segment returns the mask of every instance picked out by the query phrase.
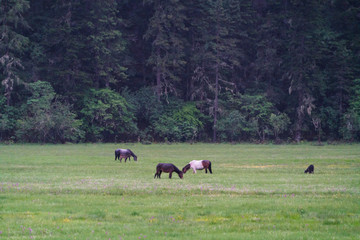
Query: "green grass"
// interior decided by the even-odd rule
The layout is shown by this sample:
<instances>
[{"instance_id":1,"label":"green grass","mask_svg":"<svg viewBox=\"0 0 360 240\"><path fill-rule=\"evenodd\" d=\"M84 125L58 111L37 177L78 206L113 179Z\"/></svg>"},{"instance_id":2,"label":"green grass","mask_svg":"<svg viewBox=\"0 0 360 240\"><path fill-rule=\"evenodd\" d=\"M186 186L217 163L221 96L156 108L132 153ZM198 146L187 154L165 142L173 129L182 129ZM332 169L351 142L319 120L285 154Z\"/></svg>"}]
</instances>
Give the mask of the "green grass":
<instances>
[{"instance_id":1,"label":"green grass","mask_svg":"<svg viewBox=\"0 0 360 240\"><path fill-rule=\"evenodd\" d=\"M24 145L0 145L0 239L208 239L359 239L360 227L360 145L328 145L320 147L308 144L300 145L200 144L155 144L151 145L131 144L104 144ZM172 179L168 179L168 174L163 173L161 179L154 179L155 167L158 162L171 162L181 168L194 159L207 159L212 161L213 175L205 174L203 170L194 175L190 170L181 181L175 173ZM131 161L126 163L114 160L114 150L119 147L132 149L138 156L138 162ZM315 174L311 175L302 173L309 164L315 164Z\"/></svg>"}]
</instances>

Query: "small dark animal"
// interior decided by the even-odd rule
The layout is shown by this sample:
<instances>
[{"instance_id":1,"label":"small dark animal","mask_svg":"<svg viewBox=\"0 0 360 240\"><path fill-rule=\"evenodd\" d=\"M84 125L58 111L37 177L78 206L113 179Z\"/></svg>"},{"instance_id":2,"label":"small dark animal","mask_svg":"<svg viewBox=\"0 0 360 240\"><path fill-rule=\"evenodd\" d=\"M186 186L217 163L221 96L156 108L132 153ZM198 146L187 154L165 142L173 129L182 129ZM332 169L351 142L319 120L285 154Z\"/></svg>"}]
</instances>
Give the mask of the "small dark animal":
<instances>
[{"instance_id":1,"label":"small dark animal","mask_svg":"<svg viewBox=\"0 0 360 240\"><path fill-rule=\"evenodd\" d=\"M159 177L157 178L161 178L161 173L164 172L169 173L169 178L171 179L173 171L174 172L176 172L182 180L183 178L183 172L179 170L176 166L170 163L159 163L156 167L156 174L155 172L154 178Z\"/></svg>"},{"instance_id":2,"label":"small dark animal","mask_svg":"<svg viewBox=\"0 0 360 240\"><path fill-rule=\"evenodd\" d=\"M137 161L137 156L129 149L116 149L115 152L115 162L118 158L121 163L122 158L124 158L126 163L126 161L128 158L130 162L130 159L131 155L134 159L134 161Z\"/></svg>"},{"instance_id":3,"label":"small dark animal","mask_svg":"<svg viewBox=\"0 0 360 240\"><path fill-rule=\"evenodd\" d=\"M310 164L312 165L307 166L309 167L303 172L306 173L313 174L314 172L314 165Z\"/></svg>"},{"instance_id":4,"label":"small dark animal","mask_svg":"<svg viewBox=\"0 0 360 240\"><path fill-rule=\"evenodd\" d=\"M193 160L182 169L183 173L185 173L191 168L193 169L193 173L196 173L196 170L201 170L205 169L205 173L207 173L208 168L209 170L209 171L212 175L211 162L208 160Z\"/></svg>"}]
</instances>

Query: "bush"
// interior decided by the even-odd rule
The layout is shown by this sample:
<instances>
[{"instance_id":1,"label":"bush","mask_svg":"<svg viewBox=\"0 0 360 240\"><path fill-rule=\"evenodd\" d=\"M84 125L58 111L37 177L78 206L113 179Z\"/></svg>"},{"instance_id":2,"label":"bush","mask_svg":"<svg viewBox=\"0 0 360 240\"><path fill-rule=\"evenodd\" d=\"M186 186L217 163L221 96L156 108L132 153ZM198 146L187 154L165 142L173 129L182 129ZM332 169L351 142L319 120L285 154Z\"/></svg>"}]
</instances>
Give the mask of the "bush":
<instances>
[{"instance_id":1,"label":"bush","mask_svg":"<svg viewBox=\"0 0 360 240\"><path fill-rule=\"evenodd\" d=\"M19 110L13 107L6 104L6 98L2 95L0 95L0 141L2 141L11 139L16 129L16 121L19 115Z\"/></svg>"},{"instance_id":2,"label":"bush","mask_svg":"<svg viewBox=\"0 0 360 240\"><path fill-rule=\"evenodd\" d=\"M219 119L217 125L218 132L223 140L229 140L233 141L240 140L248 140L254 138L257 134L260 141L264 141L267 134L269 134L270 122L269 123L270 114L275 110L272 104L264 96L260 95L239 94L233 95L229 95L226 96L228 104Z\"/></svg>"},{"instance_id":3,"label":"bush","mask_svg":"<svg viewBox=\"0 0 360 240\"><path fill-rule=\"evenodd\" d=\"M81 122L82 121L76 120L76 114L72 113L70 105L60 101L55 97L55 93L50 83L39 81L34 83L30 83L28 87L32 95L27 101L24 107L25 111L25 116L17 121L17 125L16 136L18 140L28 142L54 142L52 143L61 142L72 141L72 142L81 140L83 136L83 132L80 130Z\"/></svg>"},{"instance_id":4,"label":"bush","mask_svg":"<svg viewBox=\"0 0 360 240\"><path fill-rule=\"evenodd\" d=\"M342 119L342 126L340 130L341 133L344 140L349 141L360 140L360 114L359 114L353 110L354 111L349 111L346 113L344 115Z\"/></svg>"},{"instance_id":5,"label":"bush","mask_svg":"<svg viewBox=\"0 0 360 240\"><path fill-rule=\"evenodd\" d=\"M244 115L237 110L232 110L234 111L229 111L224 114L218 122L217 125L219 136L222 140L227 141L225 140L236 141L252 138L250 137L255 136L258 128L257 121L248 121Z\"/></svg>"},{"instance_id":6,"label":"bush","mask_svg":"<svg viewBox=\"0 0 360 240\"><path fill-rule=\"evenodd\" d=\"M103 141L107 142L114 141L127 141L136 139L138 131L134 114L129 110L132 106L119 94L109 89L102 89L98 90L92 89L85 95L83 102L83 107L81 111L81 116L84 124L82 129L85 131L86 139L89 141Z\"/></svg>"},{"instance_id":7,"label":"bush","mask_svg":"<svg viewBox=\"0 0 360 240\"><path fill-rule=\"evenodd\" d=\"M270 118L270 124L273 130L273 133L275 137L276 141L279 141L279 135L288 129L289 123L290 125L290 120L288 116L284 113L277 114L271 113Z\"/></svg>"},{"instance_id":8,"label":"bush","mask_svg":"<svg viewBox=\"0 0 360 240\"><path fill-rule=\"evenodd\" d=\"M202 121L205 117L196 107L194 103L189 103L185 104L179 101L170 103L166 108L163 113L154 124L154 133L162 140L166 139L170 141L184 141L195 140L197 137L199 132L203 130L203 123Z\"/></svg>"},{"instance_id":9,"label":"bush","mask_svg":"<svg viewBox=\"0 0 360 240\"><path fill-rule=\"evenodd\" d=\"M125 95L127 100L134 106L134 113L137 120L137 126L139 130L139 140L144 141L149 141L153 140L154 134L154 125L160 117L164 110L163 105L158 101L156 96L153 90L149 87L144 87L138 91L133 94L126 93Z\"/></svg>"}]
</instances>

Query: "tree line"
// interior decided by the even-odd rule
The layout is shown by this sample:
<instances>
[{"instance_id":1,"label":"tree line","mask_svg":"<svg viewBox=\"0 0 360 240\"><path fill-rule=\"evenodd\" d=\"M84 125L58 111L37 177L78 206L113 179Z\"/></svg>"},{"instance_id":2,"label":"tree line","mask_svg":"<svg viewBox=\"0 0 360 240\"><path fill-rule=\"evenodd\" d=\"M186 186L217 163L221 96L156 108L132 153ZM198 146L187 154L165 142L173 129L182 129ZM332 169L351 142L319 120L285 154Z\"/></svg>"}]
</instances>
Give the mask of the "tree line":
<instances>
[{"instance_id":1,"label":"tree line","mask_svg":"<svg viewBox=\"0 0 360 240\"><path fill-rule=\"evenodd\" d=\"M0 76L1 84L0 107L0 141L29 142L57 142L186 141L273 141L277 142L309 140L360 141L360 2L356 0L0 0Z\"/></svg>"}]
</instances>

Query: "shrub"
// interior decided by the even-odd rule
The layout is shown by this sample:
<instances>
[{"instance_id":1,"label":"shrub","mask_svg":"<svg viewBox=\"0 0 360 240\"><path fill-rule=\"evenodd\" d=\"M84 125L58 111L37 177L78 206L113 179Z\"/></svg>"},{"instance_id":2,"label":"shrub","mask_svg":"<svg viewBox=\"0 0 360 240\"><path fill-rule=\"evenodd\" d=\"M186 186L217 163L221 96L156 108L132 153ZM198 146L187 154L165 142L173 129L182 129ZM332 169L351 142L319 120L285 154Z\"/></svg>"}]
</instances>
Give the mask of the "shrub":
<instances>
[{"instance_id":1,"label":"shrub","mask_svg":"<svg viewBox=\"0 0 360 240\"><path fill-rule=\"evenodd\" d=\"M83 122L83 130L85 131L86 139L90 141L103 141L107 142L112 141L126 141L137 138L137 128L134 113L129 111L130 105L121 95L109 89L99 89L101 90L91 89L85 96L83 103L83 107L81 111L81 115Z\"/></svg>"},{"instance_id":2,"label":"shrub","mask_svg":"<svg viewBox=\"0 0 360 240\"><path fill-rule=\"evenodd\" d=\"M81 120L76 120L76 114L71 112L71 106L65 103L60 101L55 97L55 93L50 83L39 81L34 83L30 83L28 87L31 93L31 97L27 101L24 107L25 116L17 121L17 125L16 136L18 140L28 142L51 142L56 143L56 142L77 141L83 138L83 133L80 128L81 124Z\"/></svg>"}]
</instances>

